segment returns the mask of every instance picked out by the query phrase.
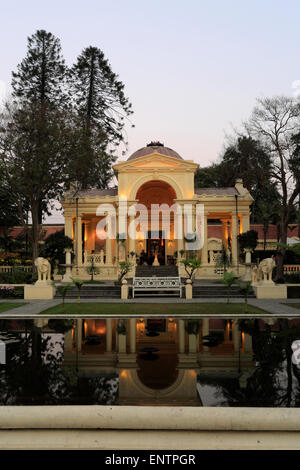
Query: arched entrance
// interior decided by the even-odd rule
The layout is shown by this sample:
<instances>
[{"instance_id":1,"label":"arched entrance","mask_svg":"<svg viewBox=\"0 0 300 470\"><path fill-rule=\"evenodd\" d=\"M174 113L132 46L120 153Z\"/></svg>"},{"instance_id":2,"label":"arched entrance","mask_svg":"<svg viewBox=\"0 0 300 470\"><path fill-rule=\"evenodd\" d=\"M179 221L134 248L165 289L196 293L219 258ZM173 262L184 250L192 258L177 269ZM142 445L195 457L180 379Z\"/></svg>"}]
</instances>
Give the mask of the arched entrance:
<instances>
[{"instance_id":1,"label":"arched entrance","mask_svg":"<svg viewBox=\"0 0 300 470\"><path fill-rule=\"evenodd\" d=\"M167 207L171 208L177 198L176 193L172 186L164 181L158 180L153 180L145 183L139 188L136 195L136 199L148 209L148 231L145 237L145 241L143 247L147 257L147 263L152 264L156 253L160 265L171 264L170 261L174 253L174 211L164 212L165 215L164 222L162 212L158 207L163 205L164 211L168 211ZM166 221L169 220L169 229L166 228Z\"/></svg>"},{"instance_id":2,"label":"arched entrance","mask_svg":"<svg viewBox=\"0 0 300 470\"><path fill-rule=\"evenodd\" d=\"M165 318L149 318L144 320L139 329L139 334L137 340L137 359L138 369L137 373L138 377L143 384L149 388L155 390L160 390L170 387L176 380L178 376L178 342L177 333L178 329L176 320Z\"/></svg>"}]
</instances>

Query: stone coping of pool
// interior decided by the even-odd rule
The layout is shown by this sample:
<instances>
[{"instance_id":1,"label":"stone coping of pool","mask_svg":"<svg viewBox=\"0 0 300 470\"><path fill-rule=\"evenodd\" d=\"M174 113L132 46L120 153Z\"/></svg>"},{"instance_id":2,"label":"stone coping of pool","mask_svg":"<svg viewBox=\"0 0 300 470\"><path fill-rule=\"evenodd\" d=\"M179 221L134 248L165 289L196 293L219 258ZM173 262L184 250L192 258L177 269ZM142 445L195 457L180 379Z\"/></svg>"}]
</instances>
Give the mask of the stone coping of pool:
<instances>
[{"instance_id":1,"label":"stone coping of pool","mask_svg":"<svg viewBox=\"0 0 300 470\"><path fill-rule=\"evenodd\" d=\"M35 429L89 429L164 430L213 431L285 431L300 432L300 408L224 407L201 407L137 406L73 405L67 406L0 406L0 430Z\"/></svg>"},{"instance_id":2,"label":"stone coping of pool","mask_svg":"<svg viewBox=\"0 0 300 470\"><path fill-rule=\"evenodd\" d=\"M80 450L194 450L293 450L300 449L300 409L278 408L164 407L118 406L4 406L0 407L0 449L21 450L28 449L41 450Z\"/></svg>"},{"instance_id":3,"label":"stone coping of pool","mask_svg":"<svg viewBox=\"0 0 300 470\"><path fill-rule=\"evenodd\" d=\"M38 314L9 314L8 311L4 311L0 316L1 319L10 320L23 319L21 320L42 319L93 319L122 318L126 319L135 318L137 319L142 318L167 318L190 319L196 319L209 318L214 319L218 318L233 319L251 319L256 318L260 319L269 318L285 318L289 319L296 318L300 318L300 313L269 313L268 312L252 314L193 314L164 314L158 313L148 314L142 312L139 314L65 314L51 314L43 315L42 313Z\"/></svg>"}]
</instances>

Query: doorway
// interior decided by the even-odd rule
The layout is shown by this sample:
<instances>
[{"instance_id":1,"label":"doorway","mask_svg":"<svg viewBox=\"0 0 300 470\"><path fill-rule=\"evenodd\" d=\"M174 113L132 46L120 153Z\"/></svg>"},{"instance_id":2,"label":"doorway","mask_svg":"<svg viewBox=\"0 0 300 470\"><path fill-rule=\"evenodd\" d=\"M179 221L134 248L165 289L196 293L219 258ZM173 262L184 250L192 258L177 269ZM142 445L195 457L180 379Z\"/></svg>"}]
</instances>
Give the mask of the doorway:
<instances>
[{"instance_id":1,"label":"doorway","mask_svg":"<svg viewBox=\"0 0 300 470\"><path fill-rule=\"evenodd\" d=\"M161 231L158 232L158 237L152 238L151 237L151 231L148 232L147 245L147 254L148 262L151 266L153 262L155 257L155 253L157 253L157 257L160 265L165 265L165 240L163 237L163 232Z\"/></svg>"}]
</instances>

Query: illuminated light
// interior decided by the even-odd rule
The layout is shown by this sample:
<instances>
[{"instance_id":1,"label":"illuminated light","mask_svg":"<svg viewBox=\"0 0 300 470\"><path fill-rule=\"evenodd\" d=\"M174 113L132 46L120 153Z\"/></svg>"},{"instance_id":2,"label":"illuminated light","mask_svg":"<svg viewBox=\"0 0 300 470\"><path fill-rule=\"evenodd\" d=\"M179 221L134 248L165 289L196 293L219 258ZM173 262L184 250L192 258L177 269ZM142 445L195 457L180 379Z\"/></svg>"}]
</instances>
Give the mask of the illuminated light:
<instances>
[{"instance_id":1,"label":"illuminated light","mask_svg":"<svg viewBox=\"0 0 300 470\"><path fill-rule=\"evenodd\" d=\"M122 370L121 374L120 372L120 377L125 377L123 378L127 377L127 371L126 370Z\"/></svg>"}]
</instances>

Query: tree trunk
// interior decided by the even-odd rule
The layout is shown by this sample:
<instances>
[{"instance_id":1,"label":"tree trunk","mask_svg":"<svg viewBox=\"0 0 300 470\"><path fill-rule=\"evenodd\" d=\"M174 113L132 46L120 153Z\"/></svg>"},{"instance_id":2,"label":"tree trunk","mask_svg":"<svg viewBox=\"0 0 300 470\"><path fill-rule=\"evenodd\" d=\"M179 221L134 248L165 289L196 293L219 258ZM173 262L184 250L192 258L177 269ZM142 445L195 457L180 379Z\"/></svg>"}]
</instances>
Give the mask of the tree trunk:
<instances>
[{"instance_id":1,"label":"tree trunk","mask_svg":"<svg viewBox=\"0 0 300 470\"><path fill-rule=\"evenodd\" d=\"M286 253L286 249L282 247L281 247L278 253L277 259L276 262L276 280L283 280L284 278L284 258ZM287 225L288 225L287 221L285 217L283 217L280 226L280 242L286 244L287 238Z\"/></svg>"},{"instance_id":2,"label":"tree trunk","mask_svg":"<svg viewBox=\"0 0 300 470\"><path fill-rule=\"evenodd\" d=\"M32 225L32 255L33 271L37 270L34 263L35 259L39 256L39 247L38 243L39 235L39 225L38 221L39 217L39 203L38 201L34 201L31 205Z\"/></svg>"},{"instance_id":3,"label":"tree trunk","mask_svg":"<svg viewBox=\"0 0 300 470\"><path fill-rule=\"evenodd\" d=\"M264 224L263 235L264 233L263 247L264 253L265 255L266 247L266 243L268 228L268 223L265 222Z\"/></svg>"}]
</instances>

